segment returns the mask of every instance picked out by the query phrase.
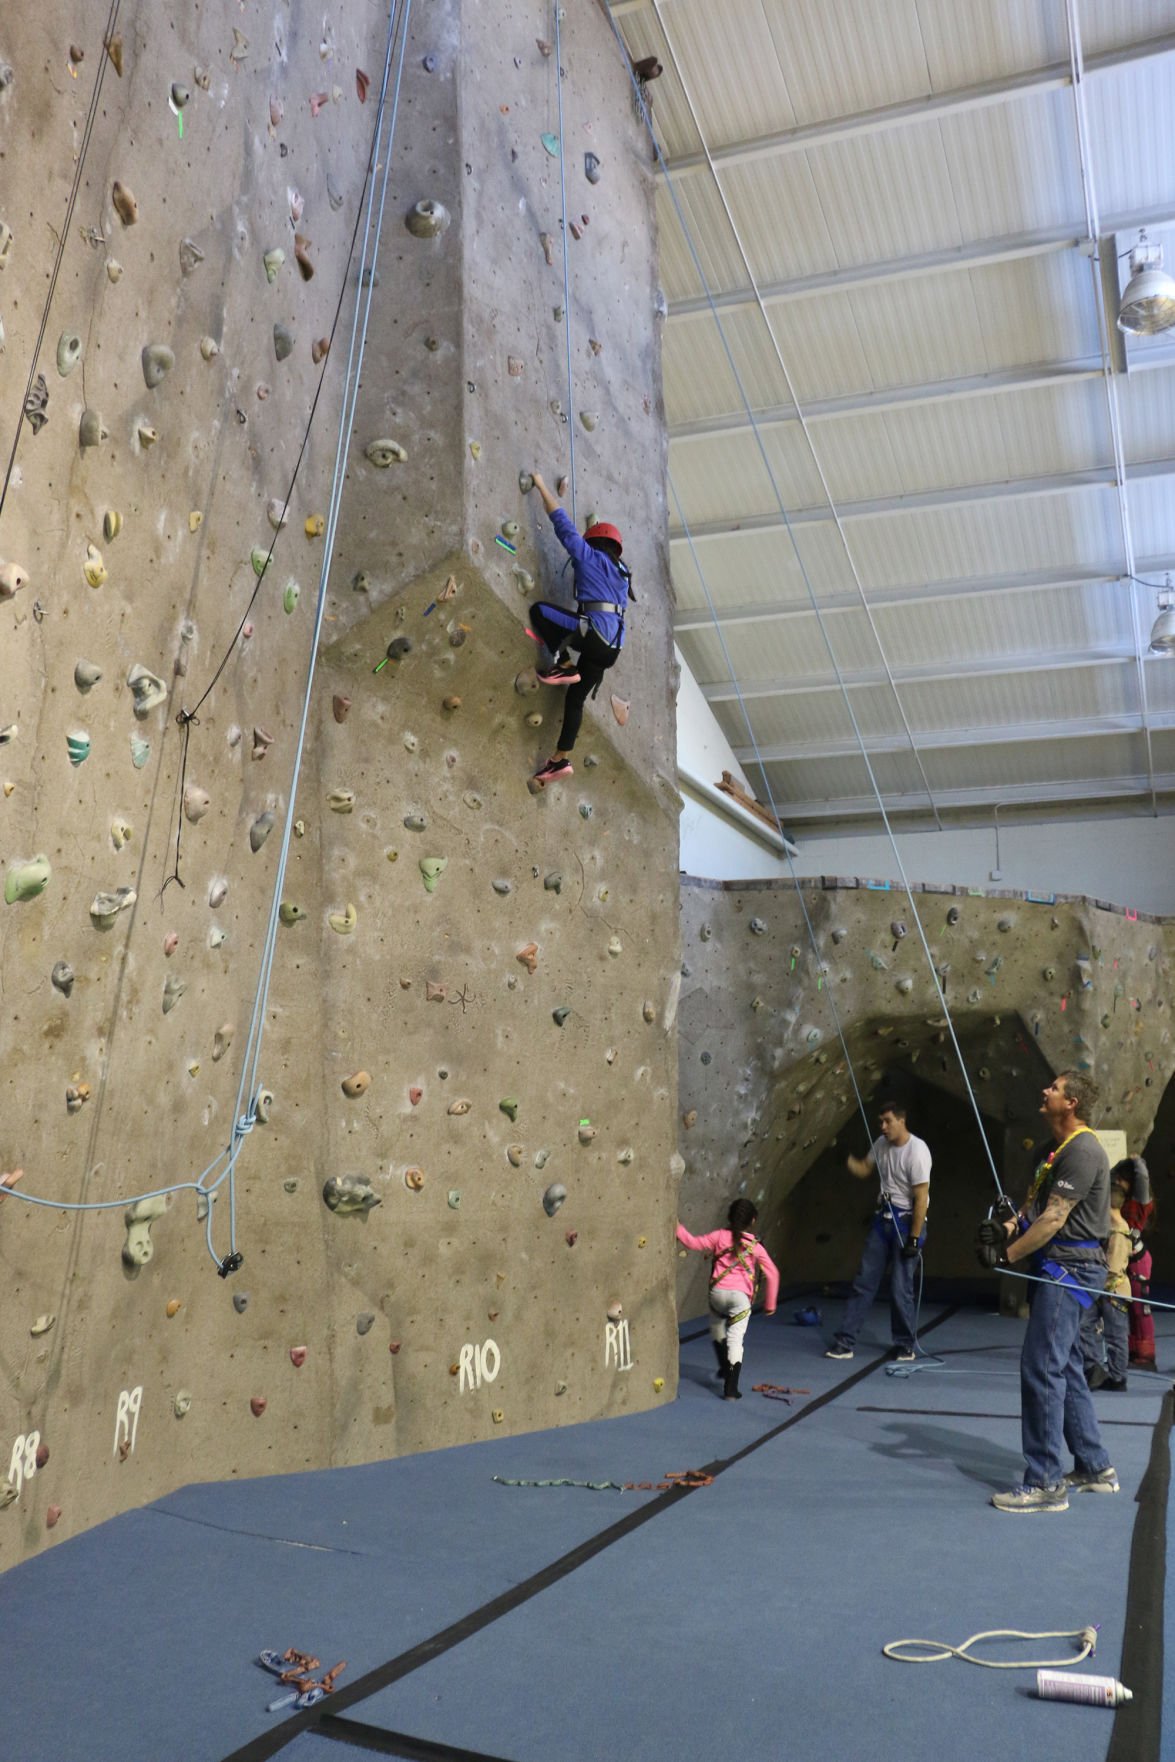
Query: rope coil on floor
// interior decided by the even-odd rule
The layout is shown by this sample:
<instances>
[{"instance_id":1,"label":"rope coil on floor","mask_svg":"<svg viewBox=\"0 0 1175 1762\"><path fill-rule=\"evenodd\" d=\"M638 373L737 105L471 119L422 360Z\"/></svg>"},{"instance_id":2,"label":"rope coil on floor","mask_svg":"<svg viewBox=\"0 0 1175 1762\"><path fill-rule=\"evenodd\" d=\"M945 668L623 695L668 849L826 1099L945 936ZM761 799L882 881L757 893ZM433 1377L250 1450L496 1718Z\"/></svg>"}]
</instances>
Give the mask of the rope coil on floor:
<instances>
[{"instance_id":1,"label":"rope coil on floor","mask_svg":"<svg viewBox=\"0 0 1175 1762\"><path fill-rule=\"evenodd\" d=\"M958 1647L937 1640L915 1639L901 1639L890 1642L882 1647L883 1655L895 1661L912 1663L934 1663L956 1658L984 1667L1000 1669L1046 1669L1065 1668L1079 1664L1093 1655L1096 1649L1097 1629L1094 1625L1075 1630L1049 1630L1038 1632L1008 1629L987 1630L971 1636ZM1071 1638L1080 1641L1080 1649L1075 1655L1061 1659L1029 1660L992 1660L971 1655L970 1648L982 1641L1008 1638L1022 1640L1039 1640L1055 1638ZM902 1648L919 1647L927 1649L923 1656L905 1656Z\"/></svg>"}]
</instances>

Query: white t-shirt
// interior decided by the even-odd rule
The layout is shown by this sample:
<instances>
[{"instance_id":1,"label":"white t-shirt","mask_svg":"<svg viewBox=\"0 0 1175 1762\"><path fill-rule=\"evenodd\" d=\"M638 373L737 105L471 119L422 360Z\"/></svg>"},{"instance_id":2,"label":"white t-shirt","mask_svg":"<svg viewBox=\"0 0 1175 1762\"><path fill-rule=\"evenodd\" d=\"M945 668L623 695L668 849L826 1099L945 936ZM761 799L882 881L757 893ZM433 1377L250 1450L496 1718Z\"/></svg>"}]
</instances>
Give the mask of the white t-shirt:
<instances>
[{"instance_id":1,"label":"white t-shirt","mask_svg":"<svg viewBox=\"0 0 1175 1762\"><path fill-rule=\"evenodd\" d=\"M892 1145L883 1136L878 1138L871 1147L871 1155L880 1178L882 1190L897 1211L912 1211L914 1187L929 1183L932 1163L929 1147L922 1140L912 1134L902 1146Z\"/></svg>"}]
</instances>

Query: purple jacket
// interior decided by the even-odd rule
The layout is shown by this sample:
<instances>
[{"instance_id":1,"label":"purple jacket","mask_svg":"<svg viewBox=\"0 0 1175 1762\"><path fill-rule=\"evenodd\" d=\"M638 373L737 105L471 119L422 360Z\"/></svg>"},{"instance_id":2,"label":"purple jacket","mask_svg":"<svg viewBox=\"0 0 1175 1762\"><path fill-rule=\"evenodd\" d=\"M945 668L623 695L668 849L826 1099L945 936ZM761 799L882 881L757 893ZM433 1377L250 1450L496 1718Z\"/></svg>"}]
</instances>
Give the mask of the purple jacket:
<instances>
[{"instance_id":1,"label":"purple jacket","mask_svg":"<svg viewBox=\"0 0 1175 1762\"><path fill-rule=\"evenodd\" d=\"M551 524L559 541L572 560L576 602L597 600L626 606L628 587L627 579L612 558L587 543L563 508L557 506L550 515ZM594 630L609 647L623 647L624 629L621 619L616 614L592 611L585 614Z\"/></svg>"}]
</instances>

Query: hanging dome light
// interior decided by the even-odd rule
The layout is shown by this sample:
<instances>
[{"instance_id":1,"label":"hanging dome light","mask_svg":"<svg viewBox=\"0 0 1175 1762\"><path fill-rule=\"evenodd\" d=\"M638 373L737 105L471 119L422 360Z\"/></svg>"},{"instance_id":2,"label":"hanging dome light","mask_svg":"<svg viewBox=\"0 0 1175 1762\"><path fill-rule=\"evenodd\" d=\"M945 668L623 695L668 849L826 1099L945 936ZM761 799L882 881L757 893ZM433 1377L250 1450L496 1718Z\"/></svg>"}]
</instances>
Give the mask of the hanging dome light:
<instances>
[{"instance_id":1,"label":"hanging dome light","mask_svg":"<svg viewBox=\"0 0 1175 1762\"><path fill-rule=\"evenodd\" d=\"M1171 577L1168 573L1164 588L1158 593L1158 614L1155 620L1150 637L1149 652L1154 655L1167 657L1175 655L1175 594L1172 590Z\"/></svg>"},{"instance_id":2,"label":"hanging dome light","mask_svg":"<svg viewBox=\"0 0 1175 1762\"><path fill-rule=\"evenodd\" d=\"M1138 244L1129 253L1131 277L1123 293L1119 308L1118 329L1133 335L1154 335L1175 325L1175 280L1162 269L1163 253L1161 246L1148 244L1144 228Z\"/></svg>"}]
</instances>

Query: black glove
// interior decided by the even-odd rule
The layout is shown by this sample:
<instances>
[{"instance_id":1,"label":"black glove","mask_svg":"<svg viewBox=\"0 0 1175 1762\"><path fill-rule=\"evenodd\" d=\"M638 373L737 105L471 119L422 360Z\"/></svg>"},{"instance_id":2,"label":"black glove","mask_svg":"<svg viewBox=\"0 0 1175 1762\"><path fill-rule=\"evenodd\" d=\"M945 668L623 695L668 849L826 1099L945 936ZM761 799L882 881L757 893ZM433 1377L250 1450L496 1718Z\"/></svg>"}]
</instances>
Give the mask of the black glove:
<instances>
[{"instance_id":1,"label":"black glove","mask_svg":"<svg viewBox=\"0 0 1175 1762\"><path fill-rule=\"evenodd\" d=\"M1009 1238L1003 1224L993 1217L983 1220L977 1232L976 1243L976 1251L980 1265L990 1270L995 1268L1005 1261Z\"/></svg>"},{"instance_id":2,"label":"black glove","mask_svg":"<svg viewBox=\"0 0 1175 1762\"><path fill-rule=\"evenodd\" d=\"M912 1260L918 1257L920 1250L918 1238L911 1234L903 1241L901 1249L901 1259L906 1260Z\"/></svg>"}]
</instances>

